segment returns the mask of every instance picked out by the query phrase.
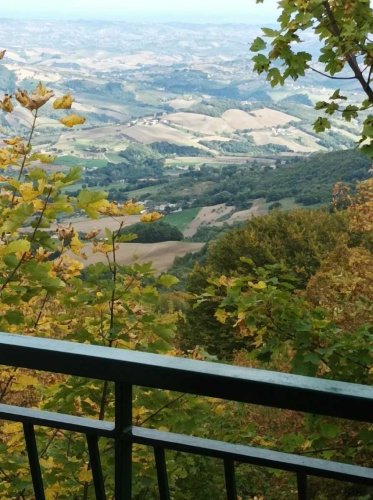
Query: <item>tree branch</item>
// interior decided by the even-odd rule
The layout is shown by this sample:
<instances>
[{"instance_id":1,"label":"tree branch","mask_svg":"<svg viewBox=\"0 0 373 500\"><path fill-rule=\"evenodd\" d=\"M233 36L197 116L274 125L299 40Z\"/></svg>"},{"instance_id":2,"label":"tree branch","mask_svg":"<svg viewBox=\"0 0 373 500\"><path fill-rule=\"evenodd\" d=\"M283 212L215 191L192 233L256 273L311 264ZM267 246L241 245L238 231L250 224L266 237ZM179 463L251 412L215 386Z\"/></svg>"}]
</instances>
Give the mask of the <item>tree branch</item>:
<instances>
[{"instance_id":1,"label":"tree branch","mask_svg":"<svg viewBox=\"0 0 373 500\"><path fill-rule=\"evenodd\" d=\"M312 71L321 75L328 78L335 80L355 80L356 78L356 76L348 77L339 77L333 76L318 70L310 66L308 66L308 69L312 70Z\"/></svg>"},{"instance_id":2,"label":"tree branch","mask_svg":"<svg viewBox=\"0 0 373 500\"><path fill-rule=\"evenodd\" d=\"M352 70L356 78L359 82L364 91L367 95L370 102L373 102L373 90L370 86L368 81L365 80L356 58L356 56L350 52L348 52L345 54L347 62ZM323 3L327 16L329 20L329 29L332 34L343 44L343 40L341 36L341 31L339 27L331 7L328 0L324 0Z\"/></svg>"}]
</instances>

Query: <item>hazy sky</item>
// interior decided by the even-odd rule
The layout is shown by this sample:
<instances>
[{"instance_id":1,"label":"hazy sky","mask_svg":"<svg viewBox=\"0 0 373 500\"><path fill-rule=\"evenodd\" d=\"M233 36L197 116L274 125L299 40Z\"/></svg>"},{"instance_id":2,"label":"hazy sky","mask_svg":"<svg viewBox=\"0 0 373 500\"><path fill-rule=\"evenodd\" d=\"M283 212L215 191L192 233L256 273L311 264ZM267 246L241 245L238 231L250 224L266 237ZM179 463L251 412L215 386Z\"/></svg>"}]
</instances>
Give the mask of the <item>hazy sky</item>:
<instances>
[{"instance_id":1,"label":"hazy sky","mask_svg":"<svg viewBox=\"0 0 373 500\"><path fill-rule=\"evenodd\" d=\"M4 2L1 8L0 17L31 18L55 18L72 19L76 18L112 20L138 20L143 19L149 21L153 20L182 21L196 21L205 22L211 21L244 22L252 24L275 21L277 15L276 8L277 0L265 0L263 5L256 5L255 0L18 0L13 2Z\"/></svg>"}]
</instances>

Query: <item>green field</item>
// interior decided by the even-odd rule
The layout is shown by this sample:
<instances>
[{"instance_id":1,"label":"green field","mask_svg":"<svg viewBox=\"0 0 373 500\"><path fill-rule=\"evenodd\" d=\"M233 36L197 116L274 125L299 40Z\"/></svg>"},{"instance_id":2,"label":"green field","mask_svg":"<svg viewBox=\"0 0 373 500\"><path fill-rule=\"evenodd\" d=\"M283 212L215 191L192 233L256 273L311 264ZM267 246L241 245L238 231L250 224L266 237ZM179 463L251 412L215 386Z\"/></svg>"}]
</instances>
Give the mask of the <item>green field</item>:
<instances>
[{"instance_id":1,"label":"green field","mask_svg":"<svg viewBox=\"0 0 373 500\"><path fill-rule=\"evenodd\" d=\"M123 161L123 158L118 155L119 154L113 153L106 153L105 157L106 156L110 162L115 163L119 163Z\"/></svg>"},{"instance_id":2,"label":"green field","mask_svg":"<svg viewBox=\"0 0 373 500\"><path fill-rule=\"evenodd\" d=\"M95 168L100 168L107 165L107 161L102 159L85 159L70 155L63 156L59 156L56 161L56 164L69 167L78 166L82 167Z\"/></svg>"},{"instance_id":3,"label":"green field","mask_svg":"<svg viewBox=\"0 0 373 500\"><path fill-rule=\"evenodd\" d=\"M196 217L200 210L200 208L192 208L184 210L183 211L168 215L163 220L168 223L177 227L180 231L184 231L187 227L193 220Z\"/></svg>"},{"instance_id":4,"label":"green field","mask_svg":"<svg viewBox=\"0 0 373 500\"><path fill-rule=\"evenodd\" d=\"M162 185L156 185L154 186L150 186L143 188L131 191L130 191L127 193L129 198L137 198L146 193L154 194L158 192L162 187Z\"/></svg>"}]
</instances>

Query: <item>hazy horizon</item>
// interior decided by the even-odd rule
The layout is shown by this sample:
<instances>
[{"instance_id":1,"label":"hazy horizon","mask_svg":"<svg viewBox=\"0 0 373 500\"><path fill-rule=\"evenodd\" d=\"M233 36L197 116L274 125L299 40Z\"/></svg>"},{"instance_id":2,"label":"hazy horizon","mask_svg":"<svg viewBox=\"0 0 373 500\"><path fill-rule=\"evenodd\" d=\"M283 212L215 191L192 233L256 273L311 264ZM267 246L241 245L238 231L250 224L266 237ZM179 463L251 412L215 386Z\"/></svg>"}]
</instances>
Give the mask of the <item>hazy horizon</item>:
<instances>
[{"instance_id":1,"label":"hazy horizon","mask_svg":"<svg viewBox=\"0 0 373 500\"><path fill-rule=\"evenodd\" d=\"M264 4L257 5L254 0L231 0L227 8L227 1L209 0L189 0L185 2L179 2L177 6L170 0L158 0L155 9L153 0L137 0L136 2L119 0L106 0L104 4L99 0L63 0L63 4L59 1L51 3L41 0L34 0L31 4L30 0L19 0L16 4L4 6L0 15L0 19L31 20L35 19L50 20L88 20L143 22L182 22L205 23L234 23L257 24L275 22L278 15L276 7L277 0L265 0Z\"/></svg>"}]
</instances>

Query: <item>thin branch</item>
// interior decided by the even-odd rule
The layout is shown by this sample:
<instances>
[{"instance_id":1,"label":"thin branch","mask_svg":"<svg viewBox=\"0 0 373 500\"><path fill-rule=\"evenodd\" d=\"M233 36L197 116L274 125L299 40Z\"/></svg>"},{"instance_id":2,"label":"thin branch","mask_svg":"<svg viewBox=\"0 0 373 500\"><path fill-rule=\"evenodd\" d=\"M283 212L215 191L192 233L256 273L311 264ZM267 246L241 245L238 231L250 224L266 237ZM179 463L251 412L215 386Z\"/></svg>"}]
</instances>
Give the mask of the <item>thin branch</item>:
<instances>
[{"instance_id":1,"label":"thin branch","mask_svg":"<svg viewBox=\"0 0 373 500\"><path fill-rule=\"evenodd\" d=\"M114 325L115 315L116 287L117 289L117 275L118 271L116 255L116 241L123 227L124 222L122 221L117 232L112 232L112 246L113 260L111 264L107 253L106 255L109 263L109 268L112 274L112 292L110 302L109 301L110 318L109 339L108 346L112 347L115 339L111 338L111 333ZM105 416L105 412L109 388L109 381L104 381L103 391L101 398L99 416L99 420L103 420Z\"/></svg>"},{"instance_id":2,"label":"thin branch","mask_svg":"<svg viewBox=\"0 0 373 500\"><path fill-rule=\"evenodd\" d=\"M370 69L367 81L368 83L369 84L370 84L372 76L373 70L373 63L370 67Z\"/></svg>"},{"instance_id":3,"label":"thin branch","mask_svg":"<svg viewBox=\"0 0 373 500\"><path fill-rule=\"evenodd\" d=\"M59 429L55 429L52 434L42 451L40 453L40 458L43 458L57 435L60 431Z\"/></svg>"},{"instance_id":4,"label":"thin branch","mask_svg":"<svg viewBox=\"0 0 373 500\"><path fill-rule=\"evenodd\" d=\"M103 389L101 397L100 407L99 416L99 420L104 420L105 416L105 412L107 400L108 395L109 383L106 379L104 382Z\"/></svg>"},{"instance_id":5,"label":"thin branch","mask_svg":"<svg viewBox=\"0 0 373 500\"><path fill-rule=\"evenodd\" d=\"M25 259L27 255L27 252L24 252L21 257L21 258L18 263L13 270L8 276L3 284L0 289L0 292L2 292L6 287L9 283L14 277L18 270L21 266Z\"/></svg>"},{"instance_id":6,"label":"thin branch","mask_svg":"<svg viewBox=\"0 0 373 500\"><path fill-rule=\"evenodd\" d=\"M28 154L29 147L30 147L34 131L36 126L36 122L38 113L38 111L36 108L32 125L30 132L29 138L27 143L26 150L21 167L18 177L18 181L21 179L27 158Z\"/></svg>"},{"instance_id":7,"label":"thin branch","mask_svg":"<svg viewBox=\"0 0 373 500\"><path fill-rule=\"evenodd\" d=\"M347 62L354 73L356 78L359 82L364 91L368 97L369 101L373 103L373 90L370 86L367 80L365 80L356 58L356 55L349 51L346 51L346 58ZM341 35L341 31L338 24L328 0L324 0L323 3L327 16L329 20L329 29L332 35L333 35L343 44L343 39Z\"/></svg>"},{"instance_id":8,"label":"thin branch","mask_svg":"<svg viewBox=\"0 0 373 500\"><path fill-rule=\"evenodd\" d=\"M33 115L34 119L32 124L26 148L23 158L20 170L17 180L20 181L21 178L23 174L29 152L29 150L36 125L37 115L38 110L36 109L34 114ZM15 190L12 197L11 204L12 205L13 205L15 200Z\"/></svg>"},{"instance_id":9,"label":"thin branch","mask_svg":"<svg viewBox=\"0 0 373 500\"><path fill-rule=\"evenodd\" d=\"M161 407L155 412L148 417L140 423L140 426L142 426L150 420L152 419L160 413L165 409L169 407L177 402L186 396L187 393L183 393L176 398L170 401Z\"/></svg>"},{"instance_id":10,"label":"thin branch","mask_svg":"<svg viewBox=\"0 0 373 500\"><path fill-rule=\"evenodd\" d=\"M15 376L14 374L17 372L18 368L13 368L13 375L12 375L8 377L8 379L3 388L0 395L0 402L3 400L10 387L12 383L15 378Z\"/></svg>"},{"instance_id":11,"label":"thin branch","mask_svg":"<svg viewBox=\"0 0 373 500\"><path fill-rule=\"evenodd\" d=\"M356 76L348 77L339 77L333 76L318 70L317 69L310 66L308 66L308 69L312 70L312 71L330 79L337 80L353 80L357 79Z\"/></svg>"},{"instance_id":12,"label":"thin branch","mask_svg":"<svg viewBox=\"0 0 373 500\"><path fill-rule=\"evenodd\" d=\"M0 472L9 483L12 483L13 480L12 479L2 468L0 468Z\"/></svg>"},{"instance_id":13,"label":"thin branch","mask_svg":"<svg viewBox=\"0 0 373 500\"><path fill-rule=\"evenodd\" d=\"M33 327L36 329L42 316L43 312L49 297L49 292L47 291L44 298L42 303L38 314Z\"/></svg>"},{"instance_id":14,"label":"thin branch","mask_svg":"<svg viewBox=\"0 0 373 500\"><path fill-rule=\"evenodd\" d=\"M38 220L36 224L30 240L31 242L34 240L36 233L40 226L45 212L51 195L53 190L53 187L50 187L41 212L39 216Z\"/></svg>"}]
</instances>

